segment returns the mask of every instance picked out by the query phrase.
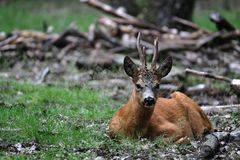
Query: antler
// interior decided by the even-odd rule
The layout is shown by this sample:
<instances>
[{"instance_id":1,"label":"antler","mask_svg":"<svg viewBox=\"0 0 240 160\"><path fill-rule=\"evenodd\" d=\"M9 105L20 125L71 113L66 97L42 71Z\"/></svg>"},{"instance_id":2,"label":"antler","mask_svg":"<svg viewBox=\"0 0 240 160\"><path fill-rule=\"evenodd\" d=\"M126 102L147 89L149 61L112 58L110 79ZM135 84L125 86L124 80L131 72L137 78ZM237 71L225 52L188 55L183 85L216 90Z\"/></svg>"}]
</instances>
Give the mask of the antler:
<instances>
[{"instance_id":1,"label":"antler","mask_svg":"<svg viewBox=\"0 0 240 160\"><path fill-rule=\"evenodd\" d=\"M146 62L146 58L145 47L141 47L140 44L140 40L141 34L139 31L137 39L137 47L140 59L140 61L142 65L143 68L146 68L147 67Z\"/></svg>"},{"instance_id":2,"label":"antler","mask_svg":"<svg viewBox=\"0 0 240 160\"><path fill-rule=\"evenodd\" d=\"M158 52L158 36L154 41L154 48L155 46L154 50L152 62L152 67L151 65L152 69L156 69L157 56Z\"/></svg>"}]
</instances>

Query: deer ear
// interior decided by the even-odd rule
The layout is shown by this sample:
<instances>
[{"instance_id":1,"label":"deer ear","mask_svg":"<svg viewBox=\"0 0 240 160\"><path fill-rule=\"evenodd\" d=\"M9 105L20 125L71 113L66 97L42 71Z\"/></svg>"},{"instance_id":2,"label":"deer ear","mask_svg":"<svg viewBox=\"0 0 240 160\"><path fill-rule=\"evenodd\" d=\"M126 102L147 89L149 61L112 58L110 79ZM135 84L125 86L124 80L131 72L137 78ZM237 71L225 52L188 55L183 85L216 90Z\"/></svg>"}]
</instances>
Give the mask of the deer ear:
<instances>
[{"instance_id":1,"label":"deer ear","mask_svg":"<svg viewBox=\"0 0 240 160\"><path fill-rule=\"evenodd\" d=\"M157 70L160 76L160 78L164 77L171 71L172 65L172 57L167 57L162 63Z\"/></svg>"},{"instance_id":2,"label":"deer ear","mask_svg":"<svg viewBox=\"0 0 240 160\"><path fill-rule=\"evenodd\" d=\"M135 77L133 76L137 75L138 71L138 67L127 55L124 59L124 69L127 75L131 77Z\"/></svg>"}]
</instances>

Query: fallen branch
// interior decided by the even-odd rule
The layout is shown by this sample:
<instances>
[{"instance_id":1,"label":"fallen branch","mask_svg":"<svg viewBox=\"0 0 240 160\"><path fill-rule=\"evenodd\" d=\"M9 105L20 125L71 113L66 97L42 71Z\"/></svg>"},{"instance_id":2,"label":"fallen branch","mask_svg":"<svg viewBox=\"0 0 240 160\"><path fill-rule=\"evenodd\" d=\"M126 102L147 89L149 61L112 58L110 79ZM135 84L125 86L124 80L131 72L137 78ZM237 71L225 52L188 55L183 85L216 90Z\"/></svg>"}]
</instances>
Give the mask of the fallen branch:
<instances>
[{"instance_id":1,"label":"fallen branch","mask_svg":"<svg viewBox=\"0 0 240 160\"><path fill-rule=\"evenodd\" d=\"M232 79L231 79L227 77L217 75L205 72L194 70L188 68L184 71L187 73L190 73L198 76L202 76L207 78L211 78L223 81L230 83L231 83Z\"/></svg>"},{"instance_id":2,"label":"fallen branch","mask_svg":"<svg viewBox=\"0 0 240 160\"><path fill-rule=\"evenodd\" d=\"M231 79L227 77L222 76L209 73L200 71L194 70L188 68L184 71L187 73L190 73L198 76L202 76L208 78L216 79L219 80L224 81L230 84L230 85L233 90L237 95L238 96L240 96L240 79Z\"/></svg>"},{"instance_id":3,"label":"fallen branch","mask_svg":"<svg viewBox=\"0 0 240 160\"><path fill-rule=\"evenodd\" d=\"M164 33L169 33L169 31L165 29L158 27L155 25L144 21L139 19L132 20L120 18L110 17L108 18L110 19L118 24L125 25L131 25L138 28L149 29L150 29L149 32L151 29L154 30Z\"/></svg>"},{"instance_id":4,"label":"fallen branch","mask_svg":"<svg viewBox=\"0 0 240 160\"><path fill-rule=\"evenodd\" d=\"M18 35L14 35L10 37L9 37L4 40L0 42L0 47L4 46L5 45L10 44L10 43L18 38Z\"/></svg>"},{"instance_id":5,"label":"fallen branch","mask_svg":"<svg viewBox=\"0 0 240 160\"><path fill-rule=\"evenodd\" d=\"M71 28L70 28L66 30L58 37L59 38L53 40L52 44L60 48L62 48L66 46L70 43L72 42L67 39L65 39L69 36L77 37L78 38L82 38L86 40L87 40L87 36L83 33L80 32L75 29Z\"/></svg>"},{"instance_id":6,"label":"fallen branch","mask_svg":"<svg viewBox=\"0 0 240 160\"><path fill-rule=\"evenodd\" d=\"M194 48L199 49L203 46L210 43L222 35L221 34L220 32L216 32L214 33L202 38L199 38L196 43L196 47Z\"/></svg>"},{"instance_id":7,"label":"fallen branch","mask_svg":"<svg viewBox=\"0 0 240 160\"><path fill-rule=\"evenodd\" d=\"M97 0L80 0L80 2L85 3L88 5L100 10L112 15L118 17L130 20L136 21L138 20L134 17L126 13L122 10L118 9L116 9L108 5Z\"/></svg>"},{"instance_id":8,"label":"fallen branch","mask_svg":"<svg viewBox=\"0 0 240 160\"><path fill-rule=\"evenodd\" d=\"M119 18L120 19L114 18L112 19L119 22L117 23L127 24L131 24L135 26L137 26L143 28L147 28L157 30L161 32L167 32L151 23L146 22L128 14L122 10L120 9L116 9L111 6L97 0L81 0L79 1L88 5L106 13L114 16Z\"/></svg>"},{"instance_id":9,"label":"fallen branch","mask_svg":"<svg viewBox=\"0 0 240 160\"><path fill-rule=\"evenodd\" d=\"M240 104L230 104L232 105L227 105L211 106L201 106L201 109L206 113L219 113L234 112L240 112Z\"/></svg>"},{"instance_id":10,"label":"fallen branch","mask_svg":"<svg viewBox=\"0 0 240 160\"><path fill-rule=\"evenodd\" d=\"M200 30L205 32L206 33L210 33L210 32L202 28L201 28L195 24L187 20L177 17L173 17L173 21L177 22L185 26L195 30Z\"/></svg>"}]
</instances>

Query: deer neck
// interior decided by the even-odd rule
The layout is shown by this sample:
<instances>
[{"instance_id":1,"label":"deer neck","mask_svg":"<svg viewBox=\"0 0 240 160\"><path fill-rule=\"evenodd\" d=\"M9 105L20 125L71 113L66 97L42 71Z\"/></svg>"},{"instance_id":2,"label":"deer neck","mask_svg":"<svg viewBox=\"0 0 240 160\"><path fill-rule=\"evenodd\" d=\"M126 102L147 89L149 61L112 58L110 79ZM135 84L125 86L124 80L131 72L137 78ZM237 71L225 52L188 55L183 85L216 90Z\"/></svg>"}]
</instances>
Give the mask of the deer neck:
<instances>
[{"instance_id":1,"label":"deer neck","mask_svg":"<svg viewBox=\"0 0 240 160\"><path fill-rule=\"evenodd\" d=\"M148 127L149 123L149 122L154 110L154 106L153 108L144 108L143 104L141 104L140 100L137 95L135 90L134 89L131 95L127 104L127 108L125 116L127 130L131 133L129 134L144 134L144 131L145 133Z\"/></svg>"}]
</instances>

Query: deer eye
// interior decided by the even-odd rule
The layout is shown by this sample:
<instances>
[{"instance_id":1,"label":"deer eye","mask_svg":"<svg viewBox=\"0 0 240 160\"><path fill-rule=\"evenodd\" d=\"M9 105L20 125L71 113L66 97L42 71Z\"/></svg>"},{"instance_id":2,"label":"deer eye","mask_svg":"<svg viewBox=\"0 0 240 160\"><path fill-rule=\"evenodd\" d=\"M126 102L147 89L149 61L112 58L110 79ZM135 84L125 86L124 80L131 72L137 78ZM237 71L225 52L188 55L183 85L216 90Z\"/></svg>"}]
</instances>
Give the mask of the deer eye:
<instances>
[{"instance_id":1,"label":"deer eye","mask_svg":"<svg viewBox=\"0 0 240 160\"><path fill-rule=\"evenodd\" d=\"M160 89L160 84L156 84L154 87L154 89Z\"/></svg>"},{"instance_id":2,"label":"deer eye","mask_svg":"<svg viewBox=\"0 0 240 160\"><path fill-rule=\"evenodd\" d=\"M142 88L143 87L139 84L136 84L136 88L137 90L141 90Z\"/></svg>"}]
</instances>

